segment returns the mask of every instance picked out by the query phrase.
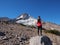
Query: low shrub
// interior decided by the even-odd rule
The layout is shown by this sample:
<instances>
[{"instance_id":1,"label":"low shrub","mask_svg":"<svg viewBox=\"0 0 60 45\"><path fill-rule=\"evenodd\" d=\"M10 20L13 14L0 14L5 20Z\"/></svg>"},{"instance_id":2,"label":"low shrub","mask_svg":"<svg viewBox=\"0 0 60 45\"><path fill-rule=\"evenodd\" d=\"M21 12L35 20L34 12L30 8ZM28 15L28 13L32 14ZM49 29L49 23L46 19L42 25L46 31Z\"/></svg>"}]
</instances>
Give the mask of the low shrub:
<instances>
[{"instance_id":1,"label":"low shrub","mask_svg":"<svg viewBox=\"0 0 60 45\"><path fill-rule=\"evenodd\" d=\"M33 26L29 26L32 28L36 28L36 27L32 25Z\"/></svg>"},{"instance_id":2,"label":"low shrub","mask_svg":"<svg viewBox=\"0 0 60 45\"><path fill-rule=\"evenodd\" d=\"M60 32L56 30L45 30L46 33L50 33L60 36Z\"/></svg>"},{"instance_id":3,"label":"low shrub","mask_svg":"<svg viewBox=\"0 0 60 45\"><path fill-rule=\"evenodd\" d=\"M25 25L20 23L20 25L25 26L27 25Z\"/></svg>"}]
</instances>

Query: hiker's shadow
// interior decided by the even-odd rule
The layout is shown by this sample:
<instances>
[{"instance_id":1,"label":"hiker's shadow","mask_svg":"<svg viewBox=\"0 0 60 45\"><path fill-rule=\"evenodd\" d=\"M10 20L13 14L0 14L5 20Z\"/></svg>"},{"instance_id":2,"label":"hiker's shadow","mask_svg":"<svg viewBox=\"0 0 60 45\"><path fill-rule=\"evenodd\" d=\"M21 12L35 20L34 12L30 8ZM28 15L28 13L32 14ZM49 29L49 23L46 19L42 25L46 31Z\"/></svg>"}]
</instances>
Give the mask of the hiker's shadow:
<instances>
[{"instance_id":1,"label":"hiker's shadow","mask_svg":"<svg viewBox=\"0 0 60 45\"><path fill-rule=\"evenodd\" d=\"M0 36L5 36L5 33L4 32L0 32Z\"/></svg>"},{"instance_id":2,"label":"hiker's shadow","mask_svg":"<svg viewBox=\"0 0 60 45\"><path fill-rule=\"evenodd\" d=\"M52 45L52 42L49 37L45 36L44 35L41 39L41 44L48 45Z\"/></svg>"}]
</instances>

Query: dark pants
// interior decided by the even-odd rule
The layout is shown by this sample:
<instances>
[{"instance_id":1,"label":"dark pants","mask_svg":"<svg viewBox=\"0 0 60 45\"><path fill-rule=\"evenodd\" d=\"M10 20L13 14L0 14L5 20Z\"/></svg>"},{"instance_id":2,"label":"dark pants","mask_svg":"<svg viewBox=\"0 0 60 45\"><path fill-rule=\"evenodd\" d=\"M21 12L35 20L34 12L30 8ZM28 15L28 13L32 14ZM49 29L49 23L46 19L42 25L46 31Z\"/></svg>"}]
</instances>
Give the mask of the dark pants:
<instances>
[{"instance_id":1,"label":"dark pants","mask_svg":"<svg viewBox=\"0 0 60 45\"><path fill-rule=\"evenodd\" d=\"M38 29L38 35L42 35L42 26L39 26Z\"/></svg>"}]
</instances>

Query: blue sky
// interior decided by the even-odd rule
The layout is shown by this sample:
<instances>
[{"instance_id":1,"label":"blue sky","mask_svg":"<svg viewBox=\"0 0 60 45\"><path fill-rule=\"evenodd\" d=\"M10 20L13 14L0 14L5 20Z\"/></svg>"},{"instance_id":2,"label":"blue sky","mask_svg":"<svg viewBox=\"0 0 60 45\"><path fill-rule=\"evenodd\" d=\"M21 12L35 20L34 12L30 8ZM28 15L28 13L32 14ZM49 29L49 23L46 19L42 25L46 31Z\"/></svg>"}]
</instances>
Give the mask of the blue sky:
<instances>
[{"instance_id":1,"label":"blue sky","mask_svg":"<svg viewBox=\"0 0 60 45\"><path fill-rule=\"evenodd\" d=\"M19 15L23 13L27 13L34 17L34 18L38 18L36 17L40 15L42 20L55 23L60 25L60 0L0 0L0 17L4 17L15 18L19 16Z\"/></svg>"}]
</instances>

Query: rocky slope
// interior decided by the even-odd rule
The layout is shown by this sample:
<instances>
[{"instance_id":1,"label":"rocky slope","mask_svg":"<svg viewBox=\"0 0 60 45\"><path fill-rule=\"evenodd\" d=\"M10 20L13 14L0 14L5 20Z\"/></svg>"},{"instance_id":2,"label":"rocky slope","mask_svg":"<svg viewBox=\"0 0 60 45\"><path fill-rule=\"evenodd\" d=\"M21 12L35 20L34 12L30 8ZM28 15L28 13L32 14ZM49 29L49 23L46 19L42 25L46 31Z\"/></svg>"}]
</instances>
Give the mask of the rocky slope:
<instances>
[{"instance_id":1,"label":"rocky slope","mask_svg":"<svg viewBox=\"0 0 60 45\"><path fill-rule=\"evenodd\" d=\"M48 30L56 30L60 31L60 25L55 24L53 23L47 22L43 22L43 28L47 29Z\"/></svg>"},{"instance_id":2,"label":"rocky slope","mask_svg":"<svg viewBox=\"0 0 60 45\"><path fill-rule=\"evenodd\" d=\"M24 26L23 26L19 24L12 24L0 23L0 45L29 45L29 39L32 37L37 36L37 29ZM43 35L45 35L50 38L53 44L54 45L60 45L60 36L54 35L55 34L45 33L43 29Z\"/></svg>"}]
</instances>

